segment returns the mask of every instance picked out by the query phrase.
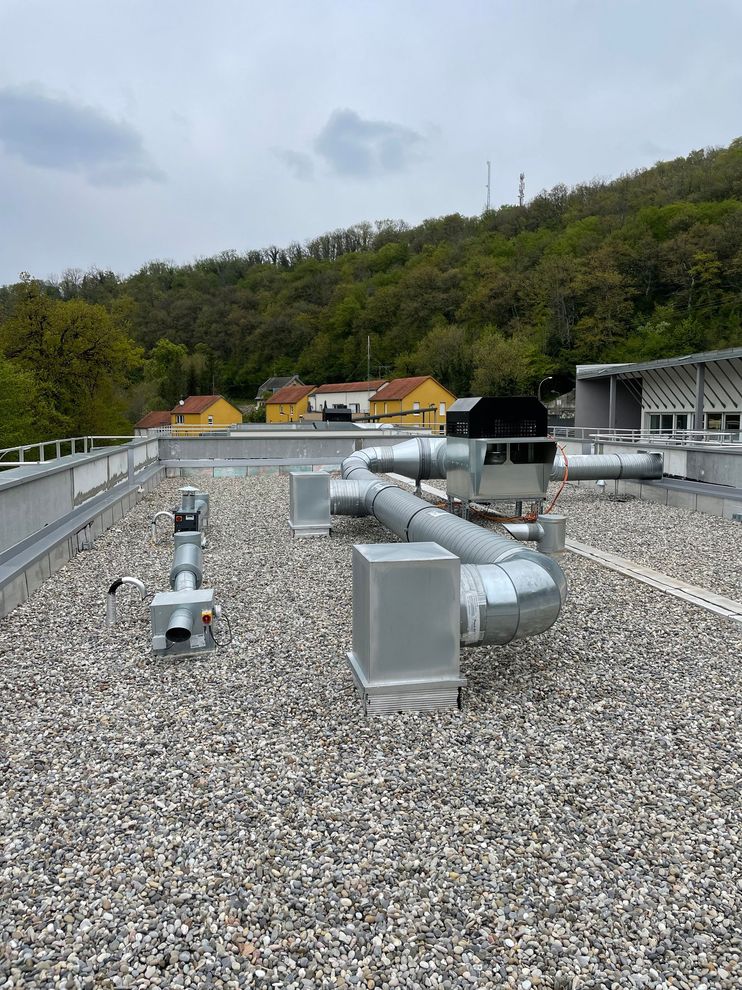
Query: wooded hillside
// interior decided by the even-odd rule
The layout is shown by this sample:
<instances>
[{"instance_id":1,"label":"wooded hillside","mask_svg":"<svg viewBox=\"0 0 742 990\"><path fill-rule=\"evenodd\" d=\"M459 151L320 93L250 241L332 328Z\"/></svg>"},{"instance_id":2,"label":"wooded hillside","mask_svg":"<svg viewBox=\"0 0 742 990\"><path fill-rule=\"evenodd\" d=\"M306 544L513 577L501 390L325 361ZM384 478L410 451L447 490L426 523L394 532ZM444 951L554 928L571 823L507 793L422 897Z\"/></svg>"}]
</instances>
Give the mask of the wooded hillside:
<instances>
[{"instance_id":1,"label":"wooded hillside","mask_svg":"<svg viewBox=\"0 0 742 990\"><path fill-rule=\"evenodd\" d=\"M238 254L232 250L182 267L156 260L126 279L107 271L69 272L56 284L28 279L0 291L0 384L6 383L3 416L9 415L8 395L35 395L53 408L44 423L29 405L22 430L110 429L160 404L171 404L184 392L219 390L234 399L253 397L259 384L269 376L297 372L309 383L365 378L367 337L371 338L372 376L432 373L455 392L523 392L548 373L566 391L576 363L654 358L742 343L742 138L725 149L703 150L606 183L600 180L543 192L522 207L506 206L471 219L455 214L411 227L399 222L363 223L298 244ZM74 359L67 374L54 382L54 361L64 366L71 346ZM87 384L78 381L89 369L96 372Z\"/></svg>"}]
</instances>

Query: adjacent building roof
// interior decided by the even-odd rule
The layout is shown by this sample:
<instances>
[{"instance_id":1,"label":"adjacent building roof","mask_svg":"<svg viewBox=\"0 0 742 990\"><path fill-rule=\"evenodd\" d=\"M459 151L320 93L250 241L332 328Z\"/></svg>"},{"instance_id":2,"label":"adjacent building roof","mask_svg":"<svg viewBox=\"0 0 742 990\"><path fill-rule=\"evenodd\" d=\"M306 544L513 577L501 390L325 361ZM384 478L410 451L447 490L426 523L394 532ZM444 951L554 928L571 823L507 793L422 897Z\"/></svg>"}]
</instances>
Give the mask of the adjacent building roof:
<instances>
[{"instance_id":1,"label":"adjacent building roof","mask_svg":"<svg viewBox=\"0 0 742 990\"><path fill-rule=\"evenodd\" d=\"M169 426L171 422L171 413L167 410L156 410L148 413L135 423L135 428L155 428L165 426Z\"/></svg>"},{"instance_id":2,"label":"adjacent building roof","mask_svg":"<svg viewBox=\"0 0 742 990\"><path fill-rule=\"evenodd\" d=\"M735 359L742 357L742 347L697 353L670 358L637 363L577 365L576 374L577 379L608 377L616 374L621 375L691 364L703 364Z\"/></svg>"},{"instance_id":3,"label":"adjacent building roof","mask_svg":"<svg viewBox=\"0 0 742 990\"><path fill-rule=\"evenodd\" d=\"M266 404L292 404L301 400L315 390L315 386L311 385L287 385L276 392L266 400Z\"/></svg>"},{"instance_id":4,"label":"adjacent building roof","mask_svg":"<svg viewBox=\"0 0 742 990\"><path fill-rule=\"evenodd\" d=\"M440 384L430 376L414 376L416 377L401 378L393 380L382 386L377 392L374 397L375 401L401 400L411 393L418 387L425 382L432 379L436 384Z\"/></svg>"},{"instance_id":5,"label":"adjacent building roof","mask_svg":"<svg viewBox=\"0 0 742 990\"><path fill-rule=\"evenodd\" d=\"M315 394L348 392L357 391L375 391L385 383L385 379L367 381L338 383L332 383L319 386L315 390Z\"/></svg>"},{"instance_id":6,"label":"adjacent building roof","mask_svg":"<svg viewBox=\"0 0 742 990\"><path fill-rule=\"evenodd\" d=\"M197 395L187 397L182 403L178 403L170 412L174 414L199 414L204 412L212 406L219 400L225 398L218 394L216 395ZM223 400L228 402L230 400Z\"/></svg>"},{"instance_id":7,"label":"adjacent building roof","mask_svg":"<svg viewBox=\"0 0 742 990\"><path fill-rule=\"evenodd\" d=\"M260 400L266 392L275 393L279 389L291 384L303 385L298 375L282 377L272 377L265 381L259 388L255 398Z\"/></svg>"}]
</instances>

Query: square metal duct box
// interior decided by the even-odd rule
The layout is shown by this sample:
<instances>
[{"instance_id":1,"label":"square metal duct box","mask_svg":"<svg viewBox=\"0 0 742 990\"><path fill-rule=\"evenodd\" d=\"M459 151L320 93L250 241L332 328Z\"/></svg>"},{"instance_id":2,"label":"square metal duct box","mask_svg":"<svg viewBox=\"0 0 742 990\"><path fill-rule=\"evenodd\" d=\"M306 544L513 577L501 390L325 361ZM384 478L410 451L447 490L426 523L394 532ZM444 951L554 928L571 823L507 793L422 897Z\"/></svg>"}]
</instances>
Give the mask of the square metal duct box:
<instances>
[{"instance_id":1,"label":"square metal duct box","mask_svg":"<svg viewBox=\"0 0 742 990\"><path fill-rule=\"evenodd\" d=\"M161 592L155 595L150 606L152 641L153 652L157 655L172 657L208 652L216 648L209 628L214 616L214 588L202 588L197 590ZM210 617L204 623L204 616Z\"/></svg>"},{"instance_id":2,"label":"square metal duct box","mask_svg":"<svg viewBox=\"0 0 742 990\"><path fill-rule=\"evenodd\" d=\"M330 515L330 475L324 472L290 472L290 509L289 524L294 537L308 537L329 536L331 522Z\"/></svg>"},{"instance_id":3,"label":"square metal duct box","mask_svg":"<svg viewBox=\"0 0 742 990\"><path fill-rule=\"evenodd\" d=\"M459 670L460 636L460 559L435 543L355 545L353 549L353 648L347 658L367 714L409 710L416 711L460 707L461 690L466 682Z\"/></svg>"}]
</instances>

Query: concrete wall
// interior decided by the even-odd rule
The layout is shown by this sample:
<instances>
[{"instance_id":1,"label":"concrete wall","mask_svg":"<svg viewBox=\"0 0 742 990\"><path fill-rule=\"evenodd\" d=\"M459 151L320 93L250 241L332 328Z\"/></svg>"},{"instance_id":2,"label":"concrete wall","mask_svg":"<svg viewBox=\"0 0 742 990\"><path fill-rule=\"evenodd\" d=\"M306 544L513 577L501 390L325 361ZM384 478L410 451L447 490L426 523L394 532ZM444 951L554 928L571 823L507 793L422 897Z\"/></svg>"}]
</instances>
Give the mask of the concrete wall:
<instances>
[{"instance_id":1,"label":"concrete wall","mask_svg":"<svg viewBox=\"0 0 742 990\"><path fill-rule=\"evenodd\" d=\"M160 460L171 466L173 461L185 461L192 467L196 461L243 462L252 466L302 462L309 464L338 463L352 452L366 446L391 444L407 439L407 435L391 434L385 431L365 431L354 430L346 432L324 431L282 434L258 433L253 435L235 434L228 437L159 438Z\"/></svg>"},{"instance_id":2,"label":"concrete wall","mask_svg":"<svg viewBox=\"0 0 742 990\"><path fill-rule=\"evenodd\" d=\"M80 550L91 545L95 537L118 521L141 496L139 489L150 490L164 475L164 469L158 465L158 441L143 439L119 448L108 448L14 469L0 474L0 618L27 598L40 584Z\"/></svg>"}]
</instances>

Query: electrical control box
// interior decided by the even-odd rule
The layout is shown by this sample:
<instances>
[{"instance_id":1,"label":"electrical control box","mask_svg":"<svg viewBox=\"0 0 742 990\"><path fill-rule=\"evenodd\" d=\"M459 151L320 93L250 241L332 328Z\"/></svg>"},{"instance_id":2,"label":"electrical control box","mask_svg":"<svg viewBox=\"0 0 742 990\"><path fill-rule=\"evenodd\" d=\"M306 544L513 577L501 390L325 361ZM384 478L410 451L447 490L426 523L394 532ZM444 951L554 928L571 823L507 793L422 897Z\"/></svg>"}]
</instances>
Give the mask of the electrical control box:
<instances>
[{"instance_id":1,"label":"electrical control box","mask_svg":"<svg viewBox=\"0 0 742 990\"><path fill-rule=\"evenodd\" d=\"M181 510L176 510L174 517L174 533L195 532L200 532L200 511L185 511Z\"/></svg>"}]
</instances>

